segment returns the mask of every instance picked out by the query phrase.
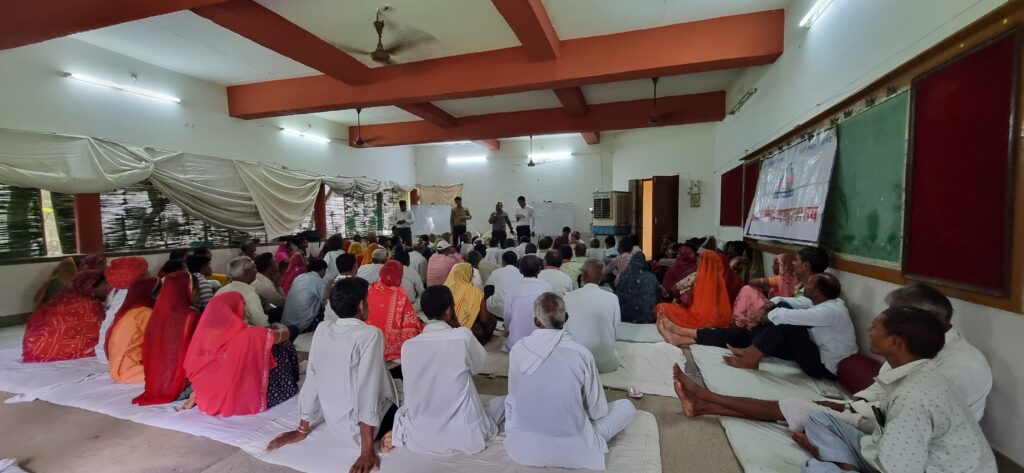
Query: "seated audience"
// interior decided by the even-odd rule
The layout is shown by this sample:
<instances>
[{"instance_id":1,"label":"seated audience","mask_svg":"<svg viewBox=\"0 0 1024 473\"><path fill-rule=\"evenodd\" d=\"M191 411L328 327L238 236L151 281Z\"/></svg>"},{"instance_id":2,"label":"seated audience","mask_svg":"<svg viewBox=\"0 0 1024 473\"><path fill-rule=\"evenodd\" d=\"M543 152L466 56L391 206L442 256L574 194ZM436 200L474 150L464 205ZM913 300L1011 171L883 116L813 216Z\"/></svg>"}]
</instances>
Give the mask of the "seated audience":
<instances>
[{"instance_id":1,"label":"seated audience","mask_svg":"<svg viewBox=\"0 0 1024 473\"><path fill-rule=\"evenodd\" d=\"M466 260L472 264L479 274L480 278L480 288L482 289L493 273L493 272L501 267L500 260L500 253L496 262L484 257L477 263L473 265L473 261ZM475 251L481 255L486 253L478 250L482 249L482 245L477 245L481 247Z\"/></svg>"},{"instance_id":2,"label":"seated audience","mask_svg":"<svg viewBox=\"0 0 1024 473\"><path fill-rule=\"evenodd\" d=\"M615 290L621 309L622 321L632 323L655 323L655 318L654 312L656 304L662 299L662 289L656 277L651 270L643 252L631 253L627 252L623 255L630 257L630 262L626 270L618 276Z\"/></svg>"},{"instance_id":3,"label":"seated audience","mask_svg":"<svg viewBox=\"0 0 1024 473\"><path fill-rule=\"evenodd\" d=\"M68 257L63 259L56 265L47 278L34 295L33 300L33 310L37 309L52 298L63 286L74 278L78 273L78 269L73 257Z\"/></svg>"},{"instance_id":4,"label":"seated audience","mask_svg":"<svg viewBox=\"0 0 1024 473\"><path fill-rule=\"evenodd\" d=\"M422 324L405 293L400 286L403 274L402 265L396 261L392 260L384 264L380 271L380 280L369 286L368 297L369 313L367 323L380 329L384 335L384 357L385 361L400 359L402 343L422 332Z\"/></svg>"},{"instance_id":5,"label":"seated audience","mask_svg":"<svg viewBox=\"0 0 1024 473\"><path fill-rule=\"evenodd\" d=\"M417 251L415 250L408 252L409 258L409 265L420 277L421 284L427 280L427 259L422 252L423 251L429 251L429 245L422 245L421 251Z\"/></svg>"},{"instance_id":6,"label":"seated audience","mask_svg":"<svg viewBox=\"0 0 1024 473\"><path fill-rule=\"evenodd\" d=\"M350 278L354 278L357 269L356 264L356 256L351 253L340 254L336 259L336 265L340 273L332 280L327 281L323 294L324 316L324 320L328 322L333 322L338 320L338 316L333 311L329 303L330 294L333 287L338 281Z\"/></svg>"},{"instance_id":7,"label":"seated audience","mask_svg":"<svg viewBox=\"0 0 1024 473\"><path fill-rule=\"evenodd\" d=\"M605 250L603 259L606 264L612 259L620 255L617 242L616 244L616 239L614 235L607 235L604 240L605 246Z\"/></svg>"},{"instance_id":8,"label":"seated audience","mask_svg":"<svg viewBox=\"0 0 1024 473\"><path fill-rule=\"evenodd\" d=\"M335 263L337 256L346 252L344 248L345 241L342 235L338 234L334 234L327 239L320 253L320 258L328 263L328 268L325 273L325 279L329 280L334 278L339 274Z\"/></svg>"},{"instance_id":9,"label":"seated audience","mask_svg":"<svg viewBox=\"0 0 1024 473\"><path fill-rule=\"evenodd\" d=\"M497 238L493 238L488 242L488 246L485 251L484 258L485 261L489 261L495 264L500 264L501 255L502 255L504 251L500 245L505 243Z\"/></svg>"},{"instance_id":10,"label":"seated audience","mask_svg":"<svg viewBox=\"0 0 1024 473\"><path fill-rule=\"evenodd\" d=\"M785 298L778 295L770 298L770 301L777 304L784 301L793 308L806 308L812 305L811 300L804 295L805 287L812 275L823 273L828 269L829 261L829 255L822 249L815 247L802 247L796 254L793 267L796 279L798 281L792 298Z\"/></svg>"},{"instance_id":11,"label":"seated audience","mask_svg":"<svg viewBox=\"0 0 1024 473\"><path fill-rule=\"evenodd\" d=\"M538 240L537 245L538 249L536 251L537 256L543 258L545 254L552 250L553 245L553 241L551 237L544 236Z\"/></svg>"},{"instance_id":12,"label":"seated audience","mask_svg":"<svg viewBox=\"0 0 1024 473\"><path fill-rule=\"evenodd\" d=\"M199 410L209 415L223 416L248 415L265 411L298 394L299 366L296 351L289 341L289 331L286 326L276 325L271 328L252 326L244 321L247 303L241 293L221 291L214 297L200 319L186 354L183 366L192 388L192 393L184 408L198 406Z\"/></svg>"},{"instance_id":13,"label":"seated audience","mask_svg":"<svg viewBox=\"0 0 1024 473\"><path fill-rule=\"evenodd\" d=\"M513 250L506 250L502 257L502 267L494 271L486 282L486 285L493 287L493 294L487 298L487 306L488 312L500 318L505 316L504 311L504 303L508 290L516 284L523 277L518 268L518 258L517 253Z\"/></svg>"},{"instance_id":14,"label":"seated audience","mask_svg":"<svg viewBox=\"0 0 1024 473\"><path fill-rule=\"evenodd\" d=\"M105 316L99 330L99 340L95 349L97 360L105 365L108 361L108 356L105 349L108 334L125 300L129 287L148 272L148 262L142 257L123 257L112 260L105 271L105 278L110 288L105 301Z\"/></svg>"},{"instance_id":15,"label":"seated audience","mask_svg":"<svg viewBox=\"0 0 1024 473\"><path fill-rule=\"evenodd\" d=\"M196 284L195 292L196 296L195 305L196 311L201 313L210 300L213 296L215 291L213 286L205 276L213 272L210 267L211 257L203 255L192 255L186 258L186 265Z\"/></svg>"},{"instance_id":16,"label":"seated audience","mask_svg":"<svg viewBox=\"0 0 1024 473\"><path fill-rule=\"evenodd\" d=\"M584 245L580 244L572 247L573 256L570 261L578 265L581 272L583 266L590 257L586 256L588 250ZM596 259L601 260L601 258L593 258Z\"/></svg>"},{"instance_id":17,"label":"seated audience","mask_svg":"<svg viewBox=\"0 0 1024 473\"><path fill-rule=\"evenodd\" d=\"M533 332L536 326L533 322L534 316L533 307L534 303L541 294L553 291L552 286L547 282L537 278L542 269L542 263L539 257L532 255L526 255L519 261L518 266L522 278L514 283L506 290L503 310L506 339L501 350L508 352L519 340Z\"/></svg>"},{"instance_id":18,"label":"seated audience","mask_svg":"<svg viewBox=\"0 0 1024 473\"><path fill-rule=\"evenodd\" d=\"M619 242L617 254L606 265L604 270L606 275L612 276L613 278L618 276L627 269L633 256L632 251L633 244L631 237L625 237Z\"/></svg>"},{"instance_id":19,"label":"seated audience","mask_svg":"<svg viewBox=\"0 0 1024 473\"><path fill-rule=\"evenodd\" d=\"M280 274L270 252L259 254L254 261L257 272L256 278L252 285L260 299L263 306L264 312L269 314L272 310L283 308L286 297L283 290L279 284L279 278Z\"/></svg>"},{"instance_id":20,"label":"seated audience","mask_svg":"<svg viewBox=\"0 0 1024 473\"><path fill-rule=\"evenodd\" d=\"M300 421L296 430L282 434L268 444L267 450L272 450L304 440L311 430L311 424L322 420L343 448L360 448L360 454L351 470L366 473L381 466L373 443L390 431L397 408L397 392L385 366L384 355L384 336L380 330L365 323L368 315L368 283L360 278L347 278L337 282L331 292L330 305L339 318L336 322L323 322L318 325L313 337L306 373L298 398Z\"/></svg>"},{"instance_id":21,"label":"seated audience","mask_svg":"<svg viewBox=\"0 0 1024 473\"><path fill-rule=\"evenodd\" d=\"M772 297L793 297L798 281L794 266L795 257L794 253L781 253L773 259L772 268L774 276L766 278L753 278L748 285L742 288L734 304L734 324L738 326L746 326L750 317L757 313ZM768 297L764 295L767 289Z\"/></svg>"},{"instance_id":22,"label":"seated audience","mask_svg":"<svg viewBox=\"0 0 1024 473\"><path fill-rule=\"evenodd\" d=\"M101 254L86 255L79 266L79 272L90 271L105 271L107 264L106 257Z\"/></svg>"},{"instance_id":23,"label":"seated audience","mask_svg":"<svg viewBox=\"0 0 1024 473\"><path fill-rule=\"evenodd\" d=\"M670 343L674 342L666 335L666 331L672 332L684 328L690 329L720 327L728 327L731 323L733 310L727 291L722 260L713 252L703 252L700 257L696 272L691 273L676 283L669 292L675 296L674 302L658 304L655 309L659 332Z\"/></svg>"},{"instance_id":24,"label":"seated audience","mask_svg":"<svg viewBox=\"0 0 1024 473\"><path fill-rule=\"evenodd\" d=\"M389 259L388 251L382 248L379 248L371 253L370 264L364 264L358 268L356 276L361 278L372 284L376 282L380 279L380 271L382 267Z\"/></svg>"},{"instance_id":25,"label":"seated audience","mask_svg":"<svg viewBox=\"0 0 1024 473\"><path fill-rule=\"evenodd\" d=\"M963 400L950 385L932 359L942 348L945 328L929 312L911 307L889 308L876 318L869 333L871 351L885 358L892 369L879 375L877 379L885 390L874 415L881 426L869 435L825 412L815 412L809 416L804 434L793 434L794 440L812 456L803 467L804 472L858 471L907 472L996 472L994 455L978 423L970 413Z\"/></svg>"},{"instance_id":26,"label":"seated audience","mask_svg":"<svg viewBox=\"0 0 1024 473\"><path fill-rule=\"evenodd\" d=\"M228 264L228 272L231 282L224 286L218 293L229 292L236 292L242 295L245 305L245 315L244 320L247 325L252 326L265 327L269 326L269 319L264 311L262 302L253 285L256 280L258 273L255 263L246 256L239 256L231 260Z\"/></svg>"},{"instance_id":27,"label":"seated audience","mask_svg":"<svg viewBox=\"0 0 1024 473\"><path fill-rule=\"evenodd\" d=\"M142 349L145 384L144 393L132 400L134 404L142 405L165 404L182 398L187 382L183 367L184 358L200 316L194 307L198 293L193 290L193 279L190 273L178 271L167 275L163 280L152 313L146 326Z\"/></svg>"},{"instance_id":28,"label":"seated audience","mask_svg":"<svg viewBox=\"0 0 1024 473\"><path fill-rule=\"evenodd\" d=\"M674 262L665 272L662 281L662 286L666 293L671 295L680 292L675 288L678 283L697 271L698 267L698 261L695 253L692 248L686 245L681 245L678 250Z\"/></svg>"},{"instance_id":29,"label":"seated audience","mask_svg":"<svg viewBox=\"0 0 1024 473\"><path fill-rule=\"evenodd\" d=\"M349 247L347 251L355 257L358 263L365 253L364 238L357 234L352 238L352 242Z\"/></svg>"},{"instance_id":30,"label":"seated audience","mask_svg":"<svg viewBox=\"0 0 1024 473\"><path fill-rule=\"evenodd\" d=\"M526 248L531 242L530 235L519 235L519 244L515 248L516 253L518 258L521 258L527 254ZM533 251L536 252L536 250Z\"/></svg>"},{"instance_id":31,"label":"seated audience","mask_svg":"<svg viewBox=\"0 0 1024 473\"><path fill-rule=\"evenodd\" d=\"M722 260L722 273L724 278L726 290L730 304L735 301L744 284L737 273L730 267L730 257L717 249L715 237L708 236L698 253L702 257L705 253L717 255Z\"/></svg>"},{"instance_id":32,"label":"seated audience","mask_svg":"<svg viewBox=\"0 0 1024 473\"><path fill-rule=\"evenodd\" d=\"M184 268L184 265L186 259L189 253L188 250L182 249L178 249L174 250L171 250L169 254L168 259L161 268L157 275L157 277L161 279L170 273L165 271L164 267L176 267L175 262L180 262Z\"/></svg>"},{"instance_id":33,"label":"seated audience","mask_svg":"<svg viewBox=\"0 0 1024 473\"><path fill-rule=\"evenodd\" d=\"M285 295L287 296L295 280L301 275L307 273L307 263L306 259L302 254L295 252L289 258L287 267L282 274L281 281L281 287Z\"/></svg>"},{"instance_id":34,"label":"seated audience","mask_svg":"<svg viewBox=\"0 0 1024 473\"><path fill-rule=\"evenodd\" d=\"M460 263L453 268L444 285L451 291L454 298L454 309L458 323L463 327L470 329L481 345L488 343L492 337L497 320L488 312L483 291L472 284L472 268L469 263Z\"/></svg>"},{"instance_id":35,"label":"seated audience","mask_svg":"<svg viewBox=\"0 0 1024 473\"><path fill-rule=\"evenodd\" d=\"M755 319L754 326L716 329L685 329L677 330L669 329L663 332L667 342L679 345L698 344L731 348L733 355L725 359L726 364L739 368L757 369L761 358L765 356L772 356L796 362L805 373L816 379L834 379L840 361L858 351L854 328L845 304L839 297L841 289L839 281L832 274L823 273L812 276L804 292L814 305L806 309L789 309L777 306L773 303L766 305Z\"/></svg>"},{"instance_id":36,"label":"seated audience","mask_svg":"<svg viewBox=\"0 0 1024 473\"><path fill-rule=\"evenodd\" d=\"M392 434L384 437L385 449L389 441L395 447L406 447L415 452L426 454L476 454L484 449L487 442L499 433L498 424L503 419L504 397L493 398L485 409L477 392L472 376L483 368L486 352L481 344L459 319L457 306L458 296L453 299L452 291L443 286L432 286L427 289L423 297L423 310L429 320L421 334L407 341L402 347L404 404L396 412ZM452 274L461 273L467 275L463 263L456 266ZM476 289L465 280L461 288Z\"/></svg>"},{"instance_id":37,"label":"seated audience","mask_svg":"<svg viewBox=\"0 0 1024 473\"><path fill-rule=\"evenodd\" d=\"M298 333L303 333L314 330L316 325L323 317L324 292L326 285L323 279L327 265L323 260L313 259L309 263L308 271L295 279L291 290L287 294L281 321L285 325L295 327Z\"/></svg>"},{"instance_id":38,"label":"seated audience","mask_svg":"<svg viewBox=\"0 0 1024 473\"><path fill-rule=\"evenodd\" d=\"M570 276L560 270L562 263L562 257L558 251L552 250L547 252L543 255L545 267L538 276L538 279L548 282L552 286L552 291L561 296L573 289L573 282Z\"/></svg>"},{"instance_id":39,"label":"seated audience","mask_svg":"<svg viewBox=\"0 0 1024 473\"><path fill-rule=\"evenodd\" d=\"M239 248L240 252L240 256L246 256L251 259L255 259L257 255L259 241L252 239L246 239L240 243Z\"/></svg>"},{"instance_id":40,"label":"seated audience","mask_svg":"<svg viewBox=\"0 0 1024 473\"><path fill-rule=\"evenodd\" d=\"M482 261L482 255L474 250L472 250L465 255L464 261L470 264L473 270L472 284L479 289L483 291L483 277L479 269L479 265Z\"/></svg>"},{"instance_id":41,"label":"seated audience","mask_svg":"<svg viewBox=\"0 0 1024 473\"><path fill-rule=\"evenodd\" d=\"M509 357L509 392L506 398L506 429L505 449L514 462L524 465L542 467L580 468L603 470L609 441L630 423L635 413L635 408L628 398L608 404L593 355L563 330L567 315L562 297L546 292L535 300L535 324L539 328L514 346Z\"/></svg>"},{"instance_id":42,"label":"seated audience","mask_svg":"<svg viewBox=\"0 0 1024 473\"><path fill-rule=\"evenodd\" d=\"M437 252L428 260L427 278L425 282L426 286L438 285L442 285L447 278L453 266L458 263L462 262L462 258L456 254L456 250L444 240L440 240L437 244Z\"/></svg>"},{"instance_id":43,"label":"seated audience","mask_svg":"<svg viewBox=\"0 0 1024 473\"><path fill-rule=\"evenodd\" d=\"M570 290L574 290L579 288L579 279L582 269L582 265L586 259L582 257L585 253L585 247L579 245L575 247L568 245L564 245L558 248L557 253L560 255L561 263L559 270L568 276L572 285ZM584 261L577 262L574 256L574 248L580 248L578 252L580 256Z\"/></svg>"},{"instance_id":44,"label":"seated audience","mask_svg":"<svg viewBox=\"0 0 1024 473\"><path fill-rule=\"evenodd\" d=\"M159 279L151 277L143 277L131 285L122 304L111 325L105 346L109 364L109 374L114 382L128 384L142 383L144 379L144 371L142 361L142 347L145 335L145 331L152 313L152 308L154 301L154 292L157 288Z\"/></svg>"},{"instance_id":45,"label":"seated audience","mask_svg":"<svg viewBox=\"0 0 1024 473\"><path fill-rule=\"evenodd\" d=\"M602 260L605 258L605 250L601 246L601 241L595 237L590 240L589 244L589 248L586 249L586 258L590 259L592 258ZM612 235L612 241L614 238Z\"/></svg>"},{"instance_id":46,"label":"seated audience","mask_svg":"<svg viewBox=\"0 0 1024 473\"><path fill-rule=\"evenodd\" d=\"M593 356L599 372L603 373L617 370L619 366L619 358L615 345L621 320L620 304L616 295L600 288L599 284L603 278L603 263L597 259L590 259L585 263L582 274L583 287L567 293L564 298L567 313L571 316L566 323L565 329L579 343L588 349Z\"/></svg>"},{"instance_id":47,"label":"seated audience","mask_svg":"<svg viewBox=\"0 0 1024 473\"><path fill-rule=\"evenodd\" d=\"M561 234L555 238L552 244L551 248L556 249L561 247L561 246L570 244L571 231L571 227L563 227Z\"/></svg>"},{"instance_id":48,"label":"seated audience","mask_svg":"<svg viewBox=\"0 0 1024 473\"><path fill-rule=\"evenodd\" d=\"M22 362L27 363L49 362L75 359L94 356L101 323L105 315L103 304L108 288L103 272L94 270L84 270L67 283L47 302L42 305L29 316L23 338Z\"/></svg>"},{"instance_id":49,"label":"seated audience","mask_svg":"<svg viewBox=\"0 0 1024 473\"><path fill-rule=\"evenodd\" d=\"M407 296L415 308L419 308L419 300L424 290L424 286L421 278L417 271L411 267L410 254L403 245L398 245L394 251L393 259L399 262L403 267L403 275L401 285Z\"/></svg>"}]
</instances>

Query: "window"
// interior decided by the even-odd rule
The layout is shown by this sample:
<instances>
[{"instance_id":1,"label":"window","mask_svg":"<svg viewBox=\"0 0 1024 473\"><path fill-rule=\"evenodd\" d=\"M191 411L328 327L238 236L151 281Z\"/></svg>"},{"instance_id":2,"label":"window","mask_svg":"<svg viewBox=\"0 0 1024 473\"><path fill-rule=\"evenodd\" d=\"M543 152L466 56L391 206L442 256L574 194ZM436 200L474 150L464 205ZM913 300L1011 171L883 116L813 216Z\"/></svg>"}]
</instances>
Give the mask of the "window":
<instances>
[{"instance_id":1,"label":"window","mask_svg":"<svg viewBox=\"0 0 1024 473\"><path fill-rule=\"evenodd\" d=\"M332 191L328 190L327 197L325 204L327 231L328 235L338 234L345 235L346 225L344 198L343 196ZM300 227L299 231L311 229L315 229L312 212L305 217Z\"/></svg>"},{"instance_id":2,"label":"window","mask_svg":"<svg viewBox=\"0 0 1024 473\"><path fill-rule=\"evenodd\" d=\"M72 195L55 193L35 189L0 185L0 259L14 259L44 256L56 256L76 253L74 222L74 204Z\"/></svg>"},{"instance_id":3,"label":"window","mask_svg":"<svg viewBox=\"0 0 1024 473\"><path fill-rule=\"evenodd\" d=\"M375 194L348 193L343 196L344 203L345 229L349 232L349 236L356 235L366 235L370 230L380 234L391 235L391 222L398 207L398 194L392 188Z\"/></svg>"},{"instance_id":4,"label":"window","mask_svg":"<svg viewBox=\"0 0 1024 473\"><path fill-rule=\"evenodd\" d=\"M112 252L133 250L175 248L188 246L192 243L208 241L217 246L233 246L252 237L266 242L266 233L253 234L220 228L186 214L182 209L164 196L147 180L121 189L100 193L102 222L105 249Z\"/></svg>"}]
</instances>

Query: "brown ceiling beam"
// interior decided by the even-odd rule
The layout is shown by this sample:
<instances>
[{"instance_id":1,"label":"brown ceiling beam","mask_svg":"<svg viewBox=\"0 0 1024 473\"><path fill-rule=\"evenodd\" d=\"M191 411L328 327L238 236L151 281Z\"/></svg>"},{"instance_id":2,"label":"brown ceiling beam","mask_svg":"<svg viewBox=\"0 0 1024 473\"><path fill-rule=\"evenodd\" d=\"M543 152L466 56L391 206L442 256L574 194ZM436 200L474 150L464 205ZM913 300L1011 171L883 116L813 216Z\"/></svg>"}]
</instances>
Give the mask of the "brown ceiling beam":
<instances>
[{"instance_id":1,"label":"brown ceiling beam","mask_svg":"<svg viewBox=\"0 0 1024 473\"><path fill-rule=\"evenodd\" d=\"M413 104L399 105L399 107L407 112L417 116L441 128L451 128L458 125L458 119L435 105L428 102Z\"/></svg>"},{"instance_id":2,"label":"brown ceiling beam","mask_svg":"<svg viewBox=\"0 0 1024 473\"><path fill-rule=\"evenodd\" d=\"M600 133L596 131L592 132L585 132L581 133L584 140L588 145L595 145L600 143Z\"/></svg>"},{"instance_id":3,"label":"brown ceiling beam","mask_svg":"<svg viewBox=\"0 0 1024 473\"><path fill-rule=\"evenodd\" d=\"M8 49L58 38L82 32L178 11L219 3L225 0L171 0L149 1L101 0L7 0L0 2L0 50Z\"/></svg>"},{"instance_id":4,"label":"brown ceiling beam","mask_svg":"<svg viewBox=\"0 0 1024 473\"><path fill-rule=\"evenodd\" d=\"M543 5L541 0L492 0L493 4L513 31L530 57L536 60L553 60L558 58L559 53L560 41Z\"/></svg>"},{"instance_id":5,"label":"brown ceiling beam","mask_svg":"<svg viewBox=\"0 0 1024 473\"><path fill-rule=\"evenodd\" d=\"M496 139L487 139L483 140L474 140L473 143L486 149L491 151L495 151L500 150L501 146L500 140Z\"/></svg>"},{"instance_id":6,"label":"brown ceiling beam","mask_svg":"<svg viewBox=\"0 0 1024 473\"><path fill-rule=\"evenodd\" d=\"M580 87L571 87L567 88L562 88L553 90L559 100L563 106L565 112L571 116L579 116L586 115L587 111L587 103Z\"/></svg>"},{"instance_id":7,"label":"brown ceiling beam","mask_svg":"<svg viewBox=\"0 0 1024 473\"><path fill-rule=\"evenodd\" d=\"M194 13L210 20L219 25L284 56L318 71L329 77L350 85L363 84L370 80L370 68L336 47L274 12L251 0L232 0L227 2L193 9Z\"/></svg>"},{"instance_id":8,"label":"brown ceiling beam","mask_svg":"<svg viewBox=\"0 0 1024 473\"><path fill-rule=\"evenodd\" d=\"M371 82L353 87L327 76L289 79L229 87L228 93L230 115L247 119L365 107L409 104L538 90L577 87L590 84L668 76L769 64L775 61L783 52L784 10L773 10L600 36L561 41L559 59L555 61L534 61L522 46L371 69Z\"/></svg>"},{"instance_id":9,"label":"brown ceiling beam","mask_svg":"<svg viewBox=\"0 0 1024 473\"><path fill-rule=\"evenodd\" d=\"M651 99L646 99L591 105L589 113L585 116L571 117L560 108L501 113L459 117L459 127L444 129L423 121L405 122L362 126L361 136L368 142L367 146L390 146L466 140L473 141L521 136L576 132L592 132L717 121L723 120L726 112L725 91L664 97L658 99L659 120L654 125L649 122L652 111ZM350 136L356 138L359 134L355 127L349 127Z\"/></svg>"}]
</instances>

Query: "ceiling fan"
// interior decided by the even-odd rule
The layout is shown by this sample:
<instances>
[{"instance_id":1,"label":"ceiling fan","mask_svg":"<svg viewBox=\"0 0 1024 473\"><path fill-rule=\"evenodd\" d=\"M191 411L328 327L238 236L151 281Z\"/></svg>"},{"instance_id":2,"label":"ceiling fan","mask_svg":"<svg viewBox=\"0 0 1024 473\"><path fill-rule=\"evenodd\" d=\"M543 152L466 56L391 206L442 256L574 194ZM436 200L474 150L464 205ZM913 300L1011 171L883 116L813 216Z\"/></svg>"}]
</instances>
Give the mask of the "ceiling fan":
<instances>
[{"instance_id":1,"label":"ceiling fan","mask_svg":"<svg viewBox=\"0 0 1024 473\"><path fill-rule=\"evenodd\" d=\"M356 139L351 142L357 147L363 147L369 142L362 138L361 131L361 118L360 120L361 112L361 108L357 108L357 135Z\"/></svg>"},{"instance_id":2,"label":"ceiling fan","mask_svg":"<svg viewBox=\"0 0 1024 473\"><path fill-rule=\"evenodd\" d=\"M652 77L653 91L652 110L648 120L648 124L653 126L658 124L661 121L669 116L669 114L659 114L657 106L657 88L659 77Z\"/></svg>"},{"instance_id":3,"label":"ceiling fan","mask_svg":"<svg viewBox=\"0 0 1024 473\"><path fill-rule=\"evenodd\" d=\"M438 41L434 37L423 31L410 27L402 27L396 22L385 17L385 13L393 11L394 7L387 5L383 5L377 8L375 20L372 24L377 34L377 44L375 50L369 51L339 45L340 48L354 54L369 56L371 60L377 63L388 65L395 64L394 56L425 44ZM386 27L389 27L389 37L398 38L386 48L384 44L383 36Z\"/></svg>"}]
</instances>

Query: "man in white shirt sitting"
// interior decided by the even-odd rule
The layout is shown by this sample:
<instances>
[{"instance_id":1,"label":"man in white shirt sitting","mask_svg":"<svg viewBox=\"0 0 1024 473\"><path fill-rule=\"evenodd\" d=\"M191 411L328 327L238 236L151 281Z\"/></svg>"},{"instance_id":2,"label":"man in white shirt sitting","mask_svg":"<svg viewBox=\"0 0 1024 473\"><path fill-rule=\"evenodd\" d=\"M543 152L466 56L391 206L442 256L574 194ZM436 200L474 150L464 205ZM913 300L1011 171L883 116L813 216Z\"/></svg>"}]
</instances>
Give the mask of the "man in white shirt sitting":
<instances>
[{"instance_id":1,"label":"man in white shirt sitting","mask_svg":"<svg viewBox=\"0 0 1024 473\"><path fill-rule=\"evenodd\" d=\"M507 250L502 255L502 267L492 272L491 275L485 283L488 286L493 286L493 293L487 300L487 304L488 312L498 317L504 317L504 302L508 291L517 282L523 278L518 267L518 256L516 252L512 250Z\"/></svg>"},{"instance_id":2,"label":"man in white shirt sitting","mask_svg":"<svg viewBox=\"0 0 1024 473\"><path fill-rule=\"evenodd\" d=\"M358 278L348 278L337 282L332 289L330 304L339 319L333 322L322 322L317 326L311 346L305 380L300 391L298 401L301 418L297 430L281 434L266 447L271 450L304 440L311 430L311 424L321 418L343 447L360 449L360 455L350 471L368 472L380 467L380 461L374 448L374 441L381 438L390 430L396 410L397 392L385 366L383 351L383 333L377 328L365 323L368 314L367 297L369 284Z\"/></svg>"},{"instance_id":3,"label":"man in white shirt sitting","mask_svg":"<svg viewBox=\"0 0 1024 473\"><path fill-rule=\"evenodd\" d=\"M416 245L408 252L410 262L409 266L415 270L420 276L422 282L426 282L427 272L427 260Z\"/></svg>"},{"instance_id":4,"label":"man in white shirt sitting","mask_svg":"<svg viewBox=\"0 0 1024 473\"><path fill-rule=\"evenodd\" d=\"M424 286L419 274L410 264L410 253L402 246L397 246L393 255L394 259L403 265L403 277L401 282L401 286L406 293L408 298L416 310L419 310L419 300L424 291Z\"/></svg>"},{"instance_id":5,"label":"man in white shirt sitting","mask_svg":"<svg viewBox=\"0 0 1024 473\"><path fill-rule=\"evenodd\" d=\"M496 264L500 264L501 256L504 251L499 245L503 242L498 239L492 237L485 252L484 259L485 261L489 261Z\"/></svg>"},{"instance_id":6,"label":"man in white shirt sitting","mask_svg":"<svg viewBox=\"0 0 1024 473\"><path fill-rule=\"evenodd\" d=\"M258 274L255 263L248 256L239 256L232 259L228 264L228 276L232 280L217 293L232 292L237 292L242 295L245 305L245 323L251 326L267 327L270 323L268 317L263 309L261 299L252 285L256 280Z\"/></svg>"},{"instance_id":7,"label":"man in white shirt sitting","mask_svg":"<svg viewBox=\"0 0 1024 473\"><path fill-rule=\"evenodd\" d=\"M376 249L371 255L371 264L365 264L359 267L356 276L361 278L372 284L380 279L380 270L387 261L388 259L388 251L384 249Z\"/></svg>"},{"instance_id":8,"label":"man in white shirt sitting","mask_svg":"<svg viewBox=\"0 0 1024 473\"><path fill-rule=\"evenodd\" d=\"M515 345L510 354L509 369L509 393L506 399L506 431L505 448L510 457L518 464L540 467L582 468L604 470L608 442L631 422L636 410L630 400L607 402L594 359L590 352L562 329L568 317L561 296L548 292L536 298L534 323L538 329Z\"/></svg>"},{"instance_id":9,"label":"man in white shirt sitting","mask_svg":"<svg viewBox=\"0 0 1024 473\"><path fill-rule=\"evenodd\" d=\"M417 453L432 454L476 454L483 450L489 440L498 434L498 424L503 419L504 397L492 399L486 408L479 398L472 376L483 368L486 353L469 328L461 327L455 312L453 295L447 286L430 286L423 294L422 307L428 321L421 334L405 342L402 346L404 403L397 411L392 434L384 438L385 449L389 442L396 447L404 446Z\"/></svg>"},{"instance_id":10,"label":"man in white shirt sitting","mask_svg":"<svg viewBox=\"0 0 1024 473\"><path fill-rule=\"evenodd\" d=\"M621 321L620 307L617 296L600 288L599 284L603 278L603 263L596 259L589 259L584 264L582 274L583 287L565 294L564 299L567 311L571 316L566 325L566 331L570 333L576 341L591 351L600 373L615 371L619 368L619 357L616 350L615 343Z\"/></svg>"},{"instance_id":11,"label":"man in white shirt sitting","mask_svg":"<svg viewBox=\"0 0 1024 473\"><path fill-rule=\"evenodd\" d=\"M332 280L326 282L325 289L323 294L324 310L324 320L328 322L338 321L338 317L333 310L329 301L333 286L339 281L350 278L354 278L357 270L355 265L356 259L354 255L349 253L343 253L335 258L339 274Z\"/></svg>"},{"instance_id":12,"label":"man in white shirt sitting","mask_svg":"<svg viewBox=\"0 0 1024 473\"><path fill-rule=\"evenodd\" d=\"M254 262L258 273L252 285L259 296L263 305L263 310L269 314L276 312L276 317L272 317L274 322L279 321L285 300L285 295L280 286L278 265L274 260L274 255L270 252L266 252L257 256Z\"/></svg>"},{"instance_id":13,"label":"man in white shirt sitting","mask_svg":"<svg viewBox=\"0 0 1024 473\"><path fill-rule=\"evenodd\" d=\"M508 353L519 340L528 335L535 329L534 318L534 303L540 295L553 290L549 283L538 279L542 264L539 257L532 255L527 255L520 260L518 267L523 278L515 283L506 293L503 312L506 338L502 350Z\"/></svg>"},{"instance_id":14,"label":"man in white shirt sitting","mask_svg":"<svg viewBox=\"0 0 1024 473\"><path fill-rule=\"evenodd\" d=\"M796 362L807 375L817 379L834 379L840 361L858 351L854 328L845 304L839 297L842 288L837 278L826 272L811 276L807 283L804 294L814 305L806 309L791 309L780 307L770 302L763 307L753 326L748 328L698 329L682 329L679 333L680 338L672 341L684 345L695 344L728 347L734 354L725 359L726 364L739 368L756 369L762 356L772 356Z\"/></svg>"},{"instance_id":15,"label":"man in white shirt sitting","mask_svg":"<svg viewBox=\"0 0 1024 473\"><path fill-rule=\"evenodd\" d=\"M816 412L810 415L804 434L793 433L793 439L813 456L803 467L802 472L860 471L865 472L996 472L994 455L980 428L961 397L942 375L932 359L943 348L945 327L930 313L914 307L895 307L886 310L874 320L869 333L870 351L885 358L891 369L879 375L877 379L885 393L874 413L879 428L869 435L825 412Z\"/></svg>"},{"instance_id":16,"label":"man in white shirt sitting","mask_svg":"<svg viewBox=\"0 0 1024 473\"><path fill-rule=\"evenodd\" d=\"M559 252L553 250L545 253L543 257L545 264L545 268L539 273L538 278L549 283L556 294L563 295L573 289L573 283L571 277L564 272L560 270L563 261Z\"/></svg>"}]
</instances>

